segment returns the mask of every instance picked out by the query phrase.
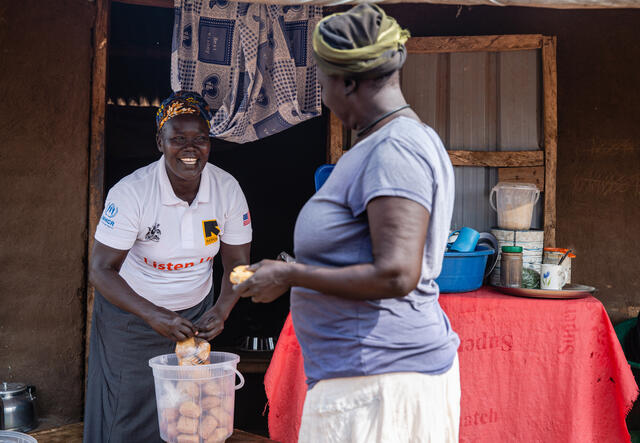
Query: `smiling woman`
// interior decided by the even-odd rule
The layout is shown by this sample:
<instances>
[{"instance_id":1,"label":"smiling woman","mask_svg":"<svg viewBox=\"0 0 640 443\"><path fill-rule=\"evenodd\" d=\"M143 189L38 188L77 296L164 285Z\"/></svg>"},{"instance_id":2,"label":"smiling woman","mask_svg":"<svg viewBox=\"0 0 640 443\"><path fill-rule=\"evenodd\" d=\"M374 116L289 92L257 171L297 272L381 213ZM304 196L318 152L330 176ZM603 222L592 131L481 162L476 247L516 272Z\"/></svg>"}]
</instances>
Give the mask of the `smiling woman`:
<instances>
[{"instance_id":1,"label":"smiling woman","mask_svg":"<svg viewBox=\"0 0 640 443\"><path fill-rule=\"evenodd\" d=\"M247 203L238 182L228 173L207 162L210 150L209 123L211 116L208 107L200 95L187 92L176 92L163 102L156 116L158 150L164 154L160 159L122 179L109 191L103 214L97 228L90 266L90 279L96 290L91 336L85 415L84 442L160 442L153 379L147 360L155 356L172 352L176 342L195 336L210 340L219 334L238 298L232 291L228 276L234 267L248 263L252 231ZM211 294L213 257L220 252L224 269L223 284L215 305Z\"/></svg>"},{"instance_id":2,"label":"smiling woman","mask_svg":"<svg viewBox=\"0 0 640 443\"><path fill-rule=\"evenodd\" d=\"M168 121L157 134L157 140L158 148L164 155L168 178L177 196L191 204L198 190L201 173L207 163L210 149L209 129L203 119L194 114L181 114Z\"/></svg>"}]
</instances>

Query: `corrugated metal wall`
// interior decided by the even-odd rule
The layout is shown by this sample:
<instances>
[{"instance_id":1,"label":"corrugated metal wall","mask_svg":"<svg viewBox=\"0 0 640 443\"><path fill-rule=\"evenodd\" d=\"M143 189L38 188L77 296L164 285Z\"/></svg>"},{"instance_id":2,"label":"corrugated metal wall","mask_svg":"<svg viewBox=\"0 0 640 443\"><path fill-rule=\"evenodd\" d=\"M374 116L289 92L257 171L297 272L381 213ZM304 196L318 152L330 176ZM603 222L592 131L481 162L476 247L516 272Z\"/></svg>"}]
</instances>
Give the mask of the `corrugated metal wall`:
<instances>
[{"instance_id":1,"label":"corrugated metal wall","mask_svg":"<svg viewBox=\"0 0 640 443\"><path fill-rule=\"evenodd\" d=\"M409 54L402 71L402 88L408 101L423 120L437 131L447 148L482 151L504 151L542 149L540 60L538 50L502 52L503 53L485 52L431 54ZM451 229L468 226L481 231L487 231L496 225L496 215L489 205L489 193L498 180L497 168L471 167L455 167L456 179L456 200ZM541 198L535 209L532 228L541 228L543 220Z\"/></svg>"}]
</instances>

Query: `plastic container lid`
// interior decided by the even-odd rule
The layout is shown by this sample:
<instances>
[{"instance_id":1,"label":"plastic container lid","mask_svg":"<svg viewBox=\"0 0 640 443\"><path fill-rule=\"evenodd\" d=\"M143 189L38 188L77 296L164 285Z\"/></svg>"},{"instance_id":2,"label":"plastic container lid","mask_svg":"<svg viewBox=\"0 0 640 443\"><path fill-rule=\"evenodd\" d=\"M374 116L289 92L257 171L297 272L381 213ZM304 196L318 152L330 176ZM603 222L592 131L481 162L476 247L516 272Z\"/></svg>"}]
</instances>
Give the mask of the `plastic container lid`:
<instances>
[{"instance_id":1,"label":"plastic container lid","mask_svg":"<svg viewBox=\"0 0 640 443\"><path fill-rule=\"evenodd\" d=\"M547 252L556 252L564 254L565 253L569 250L565 248L557 248L545 247L543 250ZM569 253L568 256L570 258L576 258L576 255L573 253Z\"/></svg>"},{"instance_id":2,"label":"plastic container lid","mask_svg":"<svg viewBox=\"0 0 640 443\"><path fill-rule=\"evenodd\" d=\"M0 430L0 442L5 443L37 443L37 440L33 437L29 435L16 431Z\"/></svg>"},{"instance_id":3,"label":"plastic container lid","mask_svg":"<svg viewBox=\"0 0 640 443\"><path fill-rule=\"evenodd\" d=\"M523 248L519 246L502 246L501 251L507 253L521 253L523 252Z\"/></svg>"},{"instance_id":4,"label":"plastic container lid","mask_svg":"<svg viewBox=\"0 0 640 443\"><path fill-rule=\"evenodd\" d=\"M0 384L0 394L12 394L19 393L26 390L26 385L22 383L14 382L3 382L1 383Z\"/></svg>"}]
</instances>

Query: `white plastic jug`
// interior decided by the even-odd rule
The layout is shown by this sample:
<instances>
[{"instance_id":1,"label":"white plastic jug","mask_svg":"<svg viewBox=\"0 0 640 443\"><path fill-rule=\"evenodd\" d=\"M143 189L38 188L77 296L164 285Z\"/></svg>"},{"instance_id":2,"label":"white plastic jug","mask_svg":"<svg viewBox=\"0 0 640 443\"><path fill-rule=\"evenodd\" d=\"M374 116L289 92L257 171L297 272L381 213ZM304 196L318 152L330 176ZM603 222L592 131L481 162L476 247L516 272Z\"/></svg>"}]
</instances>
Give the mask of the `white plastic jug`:
<instances>
[{"instance_id":1,"label":"white plastic jug","mask_svg":"<svg viewBox=\"0 0 640 443\"><path fill-rule=\"evenodd\" d=\"M224 442L233 432L234 405L235 391L243 386L244 380L240 372L235 369L240 357L236 354L221 352L211 352L210 356L211 364L192 366L179 366L176 354L167 354L152 358L149 363L153 370L161 439L171 443L180 441L209 442ZM240 383L235 385L236 374L240 379Z\"/></svg>"},{"instance_id":2,"label":"white plastic jug","mask_svg":"<svg viewBox=\"0 0 640 443\"><path fill-rule=\"evenodd\" d=\"M502 229L515 230L530 230L534 205L539 199L540 192L535 184L525 183L499 182L492 190L489 199L491 207L497 212L498 223L498 227ZM493 199L495 193L496 205Z\"/></svg>"}]
</instances>

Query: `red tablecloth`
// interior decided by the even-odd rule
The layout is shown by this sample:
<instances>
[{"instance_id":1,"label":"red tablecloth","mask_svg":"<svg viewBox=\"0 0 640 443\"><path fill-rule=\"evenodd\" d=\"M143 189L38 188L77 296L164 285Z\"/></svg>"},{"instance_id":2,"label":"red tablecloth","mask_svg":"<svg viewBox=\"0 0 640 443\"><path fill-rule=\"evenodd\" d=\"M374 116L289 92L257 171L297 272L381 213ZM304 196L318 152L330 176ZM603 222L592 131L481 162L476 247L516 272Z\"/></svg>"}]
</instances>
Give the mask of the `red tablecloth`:
<instances>
[{"instance_id":1,"label":"red tablecloth","mask_svg":"<svg viewBox=\"0 0 640 443\"><path fill-rule=\"evenodd\" d=\"M503 295L488 287L470 293L441 295L440 302L461 340L459 351L462 396L461 407L460 442L630 442L625 424L625 417L637 395L638 388L603 305L593 297L571 300L528 299ZM269 430L272 438L285 443L296 442L306 390L301 353L289 315L282 331L265 378L265 386L269 404Z\"/></svg>"}]
</instances>

